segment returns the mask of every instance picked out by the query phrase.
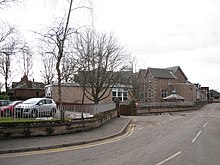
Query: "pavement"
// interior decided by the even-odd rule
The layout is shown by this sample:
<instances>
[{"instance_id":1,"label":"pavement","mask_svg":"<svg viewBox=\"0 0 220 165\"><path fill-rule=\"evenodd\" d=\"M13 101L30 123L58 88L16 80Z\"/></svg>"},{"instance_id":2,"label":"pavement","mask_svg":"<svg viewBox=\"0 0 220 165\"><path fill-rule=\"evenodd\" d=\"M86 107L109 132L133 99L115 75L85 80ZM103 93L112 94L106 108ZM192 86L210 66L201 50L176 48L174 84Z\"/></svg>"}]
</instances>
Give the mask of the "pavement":
<instances>
[{"instance_id":1,"label":"pavement","mask_svg":"<svg viewBox=\"0 0 220 165\"><path fill-rule=\"evenodd\" d=\"M37 137L25 138L20 138L8 139L0 140L0 154L9 153L21 152L30 151L42 150L56 148L71 146L83 144L100 141L103 140L112 138L124 134L127 130L132 121L133 120L126 116L122 116L119 118L115 118L97 128L90 130L82 132L78 132L71 134L60 135L52 136Z\"/></svg>"}]
</instances>

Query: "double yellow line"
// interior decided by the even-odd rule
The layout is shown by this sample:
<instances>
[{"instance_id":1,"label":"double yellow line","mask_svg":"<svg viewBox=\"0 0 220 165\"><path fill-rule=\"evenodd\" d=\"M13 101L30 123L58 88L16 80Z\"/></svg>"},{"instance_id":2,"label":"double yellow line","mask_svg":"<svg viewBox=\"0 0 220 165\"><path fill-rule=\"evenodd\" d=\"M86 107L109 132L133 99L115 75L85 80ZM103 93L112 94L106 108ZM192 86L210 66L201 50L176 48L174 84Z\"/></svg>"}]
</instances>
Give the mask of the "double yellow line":
<instances>
[{"instance_id":1,"label":"double yellow line","mask_svg":"<svg viewBox=\"0 0 220 165\"><path fill-rule=\"evenodd\" d=\"M44 154L53 153L69 151L77 150L87 148L93 147L110 143L114 142L119 141L128 137L132 135L134 128L133 124L132 126L131 124L127 132L124 134L123 135L108 139L99 141L98 142L94 142L86 144L77 145L73 146L58 148L50 149L34 151L22 152L16 153L0 154L0 159L4 158L17 157L21 157L25 156L34 155Z\"/></svg>"}]
</instances>

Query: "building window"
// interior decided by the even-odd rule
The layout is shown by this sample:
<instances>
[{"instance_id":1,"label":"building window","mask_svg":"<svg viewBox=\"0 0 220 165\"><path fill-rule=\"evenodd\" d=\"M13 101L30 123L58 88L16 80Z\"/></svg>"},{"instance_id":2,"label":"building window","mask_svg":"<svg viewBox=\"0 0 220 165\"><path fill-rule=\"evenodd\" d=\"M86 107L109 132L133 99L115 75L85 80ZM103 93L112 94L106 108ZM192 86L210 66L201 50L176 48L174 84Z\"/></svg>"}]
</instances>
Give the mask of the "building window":
<instances>
[{"instance_id":1,"label":"building window","mask_svg":"<svg viewBox=\"0 0 220 165\"><path fill-rule=\"evenodd\" d=\"M139 99L144 99L144 95L143 92L140 92L139 95Z\"/></svg>"},{"instance_id":2,"label":"building window","mask_svg":"<svg viewBox=\"0 0 220 165\"><path fill-rule=\"evenodd\" d=\"M117 97L120 101L124 102L122 101L127 101L128 99L128 92L121 89L113 89L112 94L112 101L115 101Z\"/></svg>"},{"instance_id":3,"label":"building window","mask_svg":"<svg viewBox=\"0 0 220 165\"><path fill-rule=\"evenodd\" d=\"M166 91L168 90L162 90L162 98L168 97L167 96L168 92Z\"/></svg>"},{"instance_id":4,"label":"building window","mask_svg":"<svg viewBox=\"0 0 220 165\"><path fill-rule=\"evenodd\" d=\"M122 100L122 92L118 92L118 97L121 102Z\"/></svg>"},{"instance_id":5,"label":"building window","mask_svg":"<svg viewBox=\"0 0 220 165\"><path fill-rule=\"evenodd\" d=\"M127 101L128 99L128 93L127 92L123 92L123 101Z\"/></svg>"},{"instance_id":6,"label":"building window","mask_svg":"<svg viewBox=\"0 0 220 165\"><path fill-rule=\"evenodd\" d=\"M152 95L152 92L149 88L148 94L148 98L151 99Z\"/></svg>"},{"instance_id":7,"label":"building window","mask_svg":"<svg viewBox=\"0 0 220 165\"><path fill-rule=\"evenodd\" d=\"M117 97L116 92L117 91L112 91L112 101L115 101Z\"/></svg>"}]
</instances>

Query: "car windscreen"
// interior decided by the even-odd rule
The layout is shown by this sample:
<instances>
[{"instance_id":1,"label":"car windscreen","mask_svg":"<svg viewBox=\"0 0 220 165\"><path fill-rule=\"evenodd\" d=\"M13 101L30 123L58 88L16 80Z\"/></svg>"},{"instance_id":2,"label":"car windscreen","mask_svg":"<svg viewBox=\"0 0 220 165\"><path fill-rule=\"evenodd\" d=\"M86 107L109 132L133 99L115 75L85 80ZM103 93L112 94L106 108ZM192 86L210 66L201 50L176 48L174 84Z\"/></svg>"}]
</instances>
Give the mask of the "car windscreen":
<instances>
[{"instance_id":1,"label":"car windscreen","mask_svg":"<svg viewBox=\"0 0 220 165\"><path fill-rule=\"evenodd\" d=\"M19 101L14 101L12 102L8 105L12 106L16 105L18 103L22 103Z\"/></svg>"},{"instance_id":2,"label":"car windscreen","mask_svg":"<svg viewBox=\"0 0 220 165\"><path fill-rule=\"evenodd\" d=\"M39 102L39 99L29 99L25 101L24 100L23 104L35 104Z\"/></svg>"}]
</instances>

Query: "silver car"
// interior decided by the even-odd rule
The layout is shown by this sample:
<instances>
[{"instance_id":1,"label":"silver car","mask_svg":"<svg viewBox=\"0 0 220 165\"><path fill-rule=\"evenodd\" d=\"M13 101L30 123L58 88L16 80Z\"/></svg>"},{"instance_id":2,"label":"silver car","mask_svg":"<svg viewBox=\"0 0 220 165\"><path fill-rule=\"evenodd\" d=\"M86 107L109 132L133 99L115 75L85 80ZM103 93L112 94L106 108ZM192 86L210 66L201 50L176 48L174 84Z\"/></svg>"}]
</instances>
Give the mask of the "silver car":
<instances>
[{"instance_id":1,"label":"silver car","mask_svg":"<svg viewBox=\"0 0 220 165\"><path fill-rule=\"evenodd\" d=\"M34 118L43 116L47 115L54 116L56 112L57 108L56 104L55 103L52 99L48 98L32 98L23 102L23 103L16 106L15 107L14 109L16 117L17 116L21 116L19 117L25 116L32 117Z\"/></svg>"}]
</instances>

